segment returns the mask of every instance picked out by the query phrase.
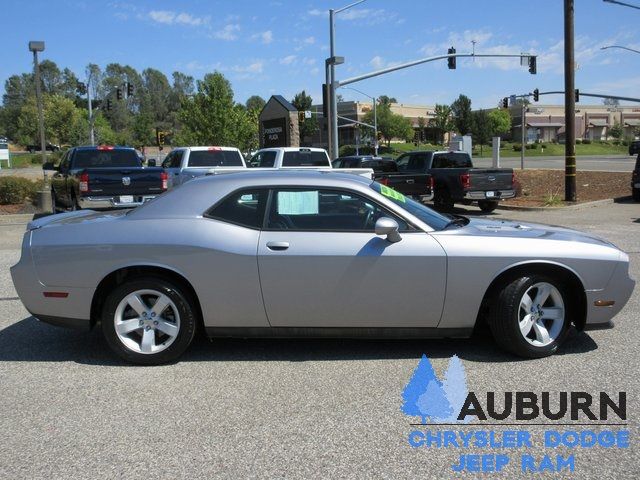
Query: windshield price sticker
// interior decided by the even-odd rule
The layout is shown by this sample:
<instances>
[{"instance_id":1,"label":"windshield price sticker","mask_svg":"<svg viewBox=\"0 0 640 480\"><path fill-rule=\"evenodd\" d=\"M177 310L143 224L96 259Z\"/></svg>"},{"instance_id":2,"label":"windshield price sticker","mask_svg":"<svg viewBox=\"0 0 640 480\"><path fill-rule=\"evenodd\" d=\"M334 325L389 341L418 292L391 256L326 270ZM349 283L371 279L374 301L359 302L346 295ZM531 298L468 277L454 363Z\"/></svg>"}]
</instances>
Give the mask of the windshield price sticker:
<instances>
[{"instance_id":1,"label":"windshield price sticker","mask_svg":"<svg viewBox=\"0 0 640 480\"><path fill-rule=\"evenodd\" d=\"M381 186L381 193L386 196L404 203L406 202L406 199L404 195L386 186L382 185Z\"/></svg>"}]
</instances>

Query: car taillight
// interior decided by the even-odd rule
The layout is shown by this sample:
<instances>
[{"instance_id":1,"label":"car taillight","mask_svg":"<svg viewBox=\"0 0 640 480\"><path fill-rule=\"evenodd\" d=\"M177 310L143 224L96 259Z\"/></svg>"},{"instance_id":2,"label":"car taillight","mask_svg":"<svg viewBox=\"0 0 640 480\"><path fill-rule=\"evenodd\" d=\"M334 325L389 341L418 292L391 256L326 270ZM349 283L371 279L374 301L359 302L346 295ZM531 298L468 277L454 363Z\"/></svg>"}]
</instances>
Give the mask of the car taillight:
<instances>
[{"instance_id":1,"label":"car taillight","mask_svg":"<svg viewBox=\"0 0 640 480\"><path fill-rule=\"evenodd\" d=\"M114 149L114 147L112 146L103 145L99 145L97 148L97 150L104 151L109 151Z\"/></svg>"},{"instance_id":2,"label":"car taillight","mask_svg":"<svg viewBox=\"0 0 640 480\"><path fill-rule=\"evenodd\" d=\"M90 191L89 184L89 174L85 172L80 175L79 182L79 191L85 193Z\"/></svg>"},{"instance_id":3,"label":"car taillight","mask_svg":"<svg viewBox=\"0 0 640 480\"><path fill-rule=\"evenodd\" d=\"M388 186L389 181L388 178L384 177L379 180L379 183L383 185Z\"/></svg>"},{"instance_id":4,"label":"car taillight","mask_svg":"<svg viewBox=\"0 0 640 480\"><path fill-rule=\"evenodd\" d=\"M463 189L469 189L471 185L470 184L470 174L468 173L462 173L464 174L460 174L460 180Z\"/></svg>"},{"instance_id":5,"label":"car taillight","mask_svg":"<svg viewBox=\"0 0 640 480\"><path fill-rule=\"evenodd\" d=\"M168 186L168 174L165 172L161 172L160 176L162 184L162 187L160 187L164 190L167 190Z\"/></svg>"}]
</instances>

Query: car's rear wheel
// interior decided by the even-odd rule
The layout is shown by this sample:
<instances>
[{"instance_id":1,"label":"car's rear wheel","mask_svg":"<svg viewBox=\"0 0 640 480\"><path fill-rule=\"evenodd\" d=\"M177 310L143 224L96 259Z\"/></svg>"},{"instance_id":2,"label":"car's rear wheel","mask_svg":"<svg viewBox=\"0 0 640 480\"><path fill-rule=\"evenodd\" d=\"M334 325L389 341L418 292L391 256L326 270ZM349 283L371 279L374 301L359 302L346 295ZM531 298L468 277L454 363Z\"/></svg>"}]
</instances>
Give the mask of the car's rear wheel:
<instances>
[{"instance_id":1,"label":"car's rear wheel","mask_svg":"<svg viewBox=\"0 0 640 480\"><path fill-rule=\"evenodd\" d=\"M543 275L530 275L514 279L499 292L491 309L489 324L496 342L504 349L519 356L527 358L540 358L554 354L565 339L570 323L571 302L566 290L559 281Z\"/></svg>"},{"instance_id":2,"label":"car's rear wheel","mask_svg":"<svg viewBox=\"0 0 640 480\"><path fill-rule=\"evenodd\" d=\"M444 189L436 190L434 197L434 207L439 210L444 211L449 211L453 209L454 203L448 190Z\"/></svg>"},{"instance_id":3,"label":"car's rear wheel","mask_svg":"<svg viewBox=\"0 0 640 480\"><path fill-rule=\"evenodd\" d=\"M133 363L148 365L157 365L175 360L187 349L195 335L197 319L191 298L181 286L159 277L143 277L128 281L116 288L106 299L102 314L102 330L109 346L122 358Z\"/></svg>"},{"instance_id":4,"label":"car's rear wheel","mask_svg":"<svg viewBox=\"0 0 640 480\"><path fill-rule=\"evenodd\" d=\"M494 211L497 207L498 205L498 201L484 200L478 200L478 205L482 212L486 213L490 213Z\"/></svg>"},{"instance_id":5,"label":"car's rear wheel","mask_svg":"<svg viewBox=\"0 0 640 480\"><path fill-rule=\"evenodd\" d=\"M52 209L52 213L54 214L58 213L59 209L57 203L57 201L54 189L52 187L51 190L51 197Z\"/></svg>"}]
</instances>

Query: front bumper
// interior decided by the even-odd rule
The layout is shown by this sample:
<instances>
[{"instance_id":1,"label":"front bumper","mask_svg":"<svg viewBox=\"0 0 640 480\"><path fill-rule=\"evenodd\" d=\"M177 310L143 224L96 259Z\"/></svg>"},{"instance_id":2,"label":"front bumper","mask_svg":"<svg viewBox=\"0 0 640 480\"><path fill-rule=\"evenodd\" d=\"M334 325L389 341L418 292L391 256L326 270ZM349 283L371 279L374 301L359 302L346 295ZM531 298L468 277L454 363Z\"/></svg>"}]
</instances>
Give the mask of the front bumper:
<instances>
[{"instance_id":1,"label":"front bumper","mask_svg":"<svg viewBox=\"0 0 640 480\"><path fill-rule=\"evenodd\" d=\"M597 325L609 323L620 311L625 306L632 294L635 287L636 282L629 274L628 270L629 266L628 262L620 261L617 264L613 274L607 285L604 289L592 290L586 290L587 308L586 328L590 329ZM609 302L614 301L613 305L605 306L596 306L596 302L603 302L601 301Z\"/></svg>"},{"instance_id":2,"label":"front bumper","mask_svg":"<svg viewBox=\"0 0 640 480\"><path fill-rule=\"evenodd\" d=\"M116 196L87 196L78 198L78 203L81 209L93 209L132 208L142 205L148 201L153 199L159 195L152 194L150 195ZM123 197L133 197L128 201L124 201Z\"/></svg>"},{"instance_id":3,"label":"front bumper","mask_svg":"<svg viewBox=\"0 0 640 480\"><path fill-rule=\"evenodd\" d=\"M515 190L497 190L493 191L469 191L465 192L463 198L469 200L499 200L504 199L511 198L515 197Z\"/></svg>"}]
</instances>

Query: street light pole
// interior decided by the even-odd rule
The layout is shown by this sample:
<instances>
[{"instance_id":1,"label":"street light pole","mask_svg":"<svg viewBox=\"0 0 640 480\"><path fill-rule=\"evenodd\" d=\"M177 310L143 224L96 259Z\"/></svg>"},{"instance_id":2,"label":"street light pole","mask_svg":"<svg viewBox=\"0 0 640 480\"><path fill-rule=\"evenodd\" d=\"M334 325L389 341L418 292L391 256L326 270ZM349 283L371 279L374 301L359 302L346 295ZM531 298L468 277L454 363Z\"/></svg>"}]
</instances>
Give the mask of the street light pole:
<instances>
[{"instance_id":1,"label":"street light pole","mask_svg":"<svg viewBox=\"0 0 640 480\"><path fill-rule=\"evenodd\" d=\"M94 125L94 121L92 107L91 87L92 75L93 72L90 72L88 77L87 84L88 111L89 116L90 138L90 142L93 147L95 144Z\"/></svg>"},{"instance_id":2,"label":"street light pole","mask_svg":"<svg viewBox=\"0 0 640 480\"><path fill-rule=\"evenodd\" d=\"M601 50L603 50L611 48L617 48L627 50L636 53L640 54L640 51L635 49L629 48L624 46L614 45L609 45L611 46L607 46L601 47Z\"/></svg>"},{"instance_id":3,"label":"street light pole","mask_svg":"<svg viewBox=\"0 0 640 480\"><path fill-rule=\"evenodd\" d=\"M576 202L576 167L575 144L575 72L574 45L574 0L564 0L564 49L565 63L564 67L565 83L565 183L565 201Z\"/></svg>"},{"instance_id":4,"label":"street light pole","mask_svg":"<svg viewBox=\"0 0 640 480\"><path fill-rule=\"evenodd\" d=\"M327 132L327 148L330 158L333 159L333 148L332 137L333 139L332 130L332 111L331 88L331 75L330 62L328 58L325 62L326 92L325 98L327 103L325 109L327 116L325 120L326 124Z\"/></svg>"},{"instance_id":5,"label":"street light pole","mask_svg":"<svg viewBox=\"0 0 640 480\"><path fill-rule=\"evenodd\" d=\"M526 129L526 104L523 98L521 101L521 170L524 170L524 157L526 137L525 133Z\"/></svg>"},{"instance_id":6,"label":"street light pole","mask_svg":"<svg viewBox=\"0 0 640 480\"><path fill-rule=\"evenodd\" d=\"M46 146L44 124L42 97L40 78L40 74L38 56L38 52L44 51L44 42L33 41L29 43L29 49L33 52L34 62L34 72L36 88L36 94L38 117L42 162L43 166L46 162Z\"/></svg>"},{"instance_id":7,"label":"street light pole","mask_svg":"<svg viewBox=\"0 0 640 480\"><path fill-rule=\"evenodd\" d=\"M378 151L378 146L377 131L378 133L377 124L377 111L376 104L377 106L377 101L376 97L371 96L353 87L342 86L341 88L352 90L361 94L371 99L373 104L374 122L374 152L377 157Z\"/></svg>"}]
</instances>

